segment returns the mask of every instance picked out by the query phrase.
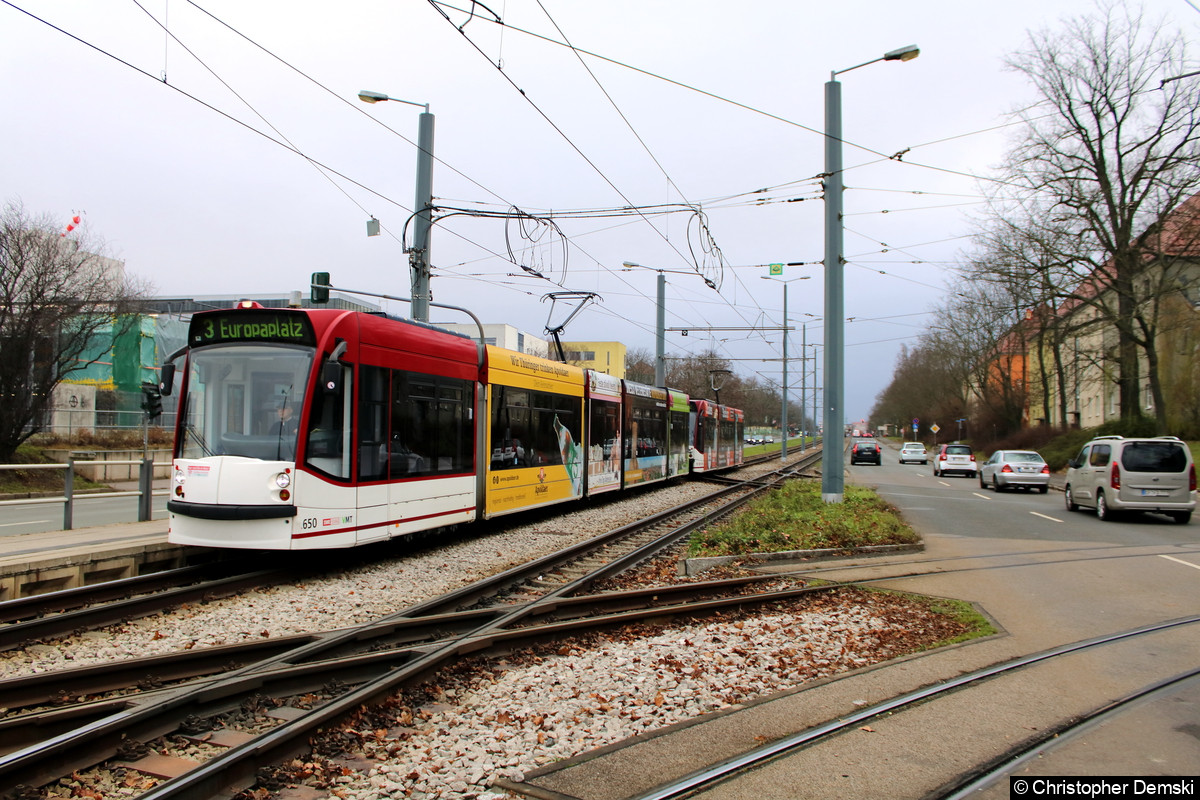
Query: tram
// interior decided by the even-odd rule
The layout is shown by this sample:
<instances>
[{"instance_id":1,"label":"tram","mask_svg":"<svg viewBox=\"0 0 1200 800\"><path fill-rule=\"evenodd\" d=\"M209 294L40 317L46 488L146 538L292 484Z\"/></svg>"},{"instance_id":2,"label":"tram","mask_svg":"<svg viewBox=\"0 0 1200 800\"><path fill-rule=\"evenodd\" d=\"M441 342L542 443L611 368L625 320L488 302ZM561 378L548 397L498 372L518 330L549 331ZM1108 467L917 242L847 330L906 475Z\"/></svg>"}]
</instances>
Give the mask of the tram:
<instances>
[{"instance_id":1,"label":"tram","mask_svg":"<svg viewBox=\"0 0 1200 800\"><path fill-rule=\"evenodd\" d=\"M182 368L173 460L168 539L173 543L225 548L270 549L345 548L677 478L696 471L727 468L742 463L742 413L662 387L646 386L582 368L492 346L426 324L362 312L327 309L268 309L247 300L234 308L196 313L191 320ZM174 362L163 366L162 391L173 390Z\"/></svg>"}]
</instances>

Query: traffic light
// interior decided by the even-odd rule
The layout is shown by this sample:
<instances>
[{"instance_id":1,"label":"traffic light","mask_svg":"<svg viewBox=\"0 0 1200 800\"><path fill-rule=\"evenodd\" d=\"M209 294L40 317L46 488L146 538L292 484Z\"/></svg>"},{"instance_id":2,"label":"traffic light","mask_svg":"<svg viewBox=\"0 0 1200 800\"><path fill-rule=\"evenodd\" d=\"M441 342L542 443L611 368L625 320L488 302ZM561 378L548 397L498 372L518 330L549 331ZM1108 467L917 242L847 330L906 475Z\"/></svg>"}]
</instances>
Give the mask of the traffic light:
<instances>
[{"instance_id":1,"label":"traffic light","mask_svg":"<svg viewBox=\"0 0 1200 800\"><path fill-rule=\"evenodd\" d=\"M328 303L329 299L330 272L316 272L311 274L310 301L314 304L321 304Z\"/></svg>"},{"instance_id":2,"label":"traffic light","mask_svg":"<svg viewBox=\"0 0 1200 800\"><path fill-rule=\"evenodd\" d=\"M159 386L154 383L142 383L143 398L141 407L147 414L150 419L156 418L162 414L161 392Z\"/></svg>"}]
</instances>

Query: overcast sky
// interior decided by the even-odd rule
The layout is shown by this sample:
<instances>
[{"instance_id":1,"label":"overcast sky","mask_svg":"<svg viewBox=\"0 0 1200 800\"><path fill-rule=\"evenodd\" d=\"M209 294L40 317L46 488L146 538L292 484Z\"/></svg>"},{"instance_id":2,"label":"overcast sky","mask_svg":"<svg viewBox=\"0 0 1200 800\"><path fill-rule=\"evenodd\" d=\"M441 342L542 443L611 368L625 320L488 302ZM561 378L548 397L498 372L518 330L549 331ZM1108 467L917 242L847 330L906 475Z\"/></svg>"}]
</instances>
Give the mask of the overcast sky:
<instances>
[{"instance_id":1,"label":"overcast sky","mask_svg":"<svg viewBox=\"0 0 1200 800\"><path fill-rule=\"evenodd\" d=\"M690 212L557 220L565 241L500 220L457 215L436 223L432 236L433 300L469 307L486 322L506 322L541 336L548 320L547 291L594 291L603 299L573 319L564 339L622 341L631 347L654 349L655 272L620 268L625 260L667 271L667 327L693 330L667 334L668 354L696 353L713 346L744 374L780 381L780 331L702 332L703 327L780 327L783 288L762 279L772 262L807 262L787 268L789 317L812 345L823 342L823 206L816 177L823 169L824 85L831 75L905 45L918 44L922 55L910 62L880 62L842 75L845 176L846 420L864 418L890 379L900 347L926 328L980 207L980 187L1010 145L1005 114L1034 100L1026 81L1002 65L1035 28L1058 28L1063 17L1095 12L1091 0L807 2L490 0L504 27L443 5L449 21L425 0L341 3L267 0L0 0L0 201L20 200L30 214L83 215L85 227L160 295L269 294L306 288L311 271L329 271L334 285L408 297L411 288L400 236L413 205L418 107L396 103L364 105L355 96L365 88L430 106L436 120L433 192L441 206L501 210L513 205L534 214L670 204L702 207L707 228ZM1200 14L1187 0L1146 0L1145 11L1194 36ZM799 361L789 367L794 400L800 402ZM367 238L366 221L378 217L385 234ZM721 286L714 292L696 272L697 265ZM582 55L531 33L611 59ZM793 357L801 352L799 330L789 340ZM526 274L517 264L539 271L557 284ZM434 308L430 319L461 321Z\"/></svg>"}]
</instances>

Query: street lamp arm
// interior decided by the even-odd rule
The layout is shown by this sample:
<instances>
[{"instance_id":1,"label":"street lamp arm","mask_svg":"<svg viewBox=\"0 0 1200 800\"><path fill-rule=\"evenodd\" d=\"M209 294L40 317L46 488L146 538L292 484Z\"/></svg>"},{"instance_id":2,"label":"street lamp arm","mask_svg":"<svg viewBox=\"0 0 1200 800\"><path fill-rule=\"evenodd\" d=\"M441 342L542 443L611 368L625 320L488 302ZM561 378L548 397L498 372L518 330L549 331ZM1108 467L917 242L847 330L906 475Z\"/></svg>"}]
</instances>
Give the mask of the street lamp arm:
<instances>
[{"instance_id":1,"label":"street lamp arm","mask_svg":"<svg viewBox=\"0 0 1200 800\"><path fill-rule=\"evenodd\" d=\"M919 48L915 45L910 45L890 51L879 57L845 69L839 70L831 71L831 80L835 79L837 75L847 72L881 61L891 61L895 60L904 61L908 61L917 57L920 52Z\"/></svg>"},{"instance_id":2,"label":"street lamp arm","mask_svg":"<svg viewBox=\"0 0 1200 800\"><path fill-rule=\"evenodd\" d=\"M373 104L380 102L389 101L397 102L421 107L429 114L429 104L395 98L385 94L367 90L361 90L358 94L359 99L366 103Z\"/></svg>"}]
</instances>

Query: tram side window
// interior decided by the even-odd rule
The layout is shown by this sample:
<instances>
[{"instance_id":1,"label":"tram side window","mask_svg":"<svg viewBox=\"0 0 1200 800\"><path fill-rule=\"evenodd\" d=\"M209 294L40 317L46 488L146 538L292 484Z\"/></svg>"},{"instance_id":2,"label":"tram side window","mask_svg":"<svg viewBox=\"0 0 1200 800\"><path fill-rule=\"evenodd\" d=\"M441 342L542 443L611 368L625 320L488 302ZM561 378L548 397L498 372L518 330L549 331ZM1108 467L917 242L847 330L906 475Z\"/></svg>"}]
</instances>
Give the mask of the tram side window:
<instances>
[{"instance_id":1,"label":"tram side window","mask_svg":"<svg viewBox=\"0 0 1200 800\"><path fill-rule=\"evenodd\" d=\"M564 463L564 451L573 443L577 448L581 443L582 423L580 411L581 398L542 392L535 393L499 385L495 388L492 412L491 469L556 465Z\"/></svg>"},{"instance_id":2,"label":"tram side window","mask_svg":"<svg viewBox=\"0 0 1200 800\"><path fill-rule=\"evenodd\" d=\"M613 452L617 445L617 438L620 432L619 403L594 401L591 406L588 428L589 462L594 463L619 458L619 453Z\"/></svg>"},{"instance_id":3,"label":"tram side window","mask_svg":"<svg viewBox=\"0 0 1200 800\"><path fill-rule=\"evenodd\" d=\"M469 408L473 398L471 383L467 381L396 370L392 374L391 432L388 457L391 479L432 474L472 471L472 439Z\"/></svg>"},{"instance_id":4,"label":"tram side window","mask_svg":"<svg viewBox=\"0 0 1200 800\"><path fill-rule=\"evenodd\" d=\"M721 445L726 448L732 448L734 443L735 429L734 423L730 420L722 420L720 423L720 429L719 433Z\"/></svg>"},{"instance_id":5,"label":"tram side window","mask_svg":"<svg viewBox=\"0 0 1200 800\"><path fill-rule=\"evenodd\" d=\"M669 416L670 428L670 452L677 455L686 454L688 449L687 441L688 423L688 414L679 412L670 412Z\"/></svg>"},{"instance_id":6,"label":"tram side window","mask_svg":"<svg viewBox=\"0 0 1200 800\"><path fill-rule=\"evenodd\" d=\"M491 470L522 467L530 465L528 448L532 447L530 436L529 391L498 385L494 389L492 403L491 436Z\"/></svg>"},{"instance_id":7,"label":"tram side window","mask_svg":"<svg viewBox=\"0 0 1200 800\"><path fill-rule=\"evenodd\" d=\"M455 385L447 385L444 381L438 388L437 414L438 418L437 468L439 472L450 471L459 472L473 470L469 406L471 395L469 386L464 382L454 381Z\"/></svg>"},{"instance_id":8,"label":"tram side window","mask_svg":"<svg viewBox=\"0 0 1200 800\"><path fill-rule=\"evenodd\" d=\"M350 417L351 367L343 367L342 379L336 392L327 392L319 387L313 392L309 418L309 426L306 432L306 464L315 470L335 478L347 480L351 477L350 462Z\"/></svg>"},{"instance_id":9,"label":"tram side window","mask_svg":"<svg viewBox=\"0 0 1200 800\"><path fill-rule=\"evenodd\" d=\"M664 410L641 407L635 404L631 410L631 424L625 450L626 458L658 456L666 454L667 426Z\"/></svg>"},{"instance_id":10,"label":"tram side window","mask_svg":"<svg viewBox=\"0 0 1200 800\"><path fill-rule=\"evenodd\" d=\"M362 482L387 479L388 405L388 370L378 367L360 366L358 441L358 479Z\"/></svg>"}]
</instances>

